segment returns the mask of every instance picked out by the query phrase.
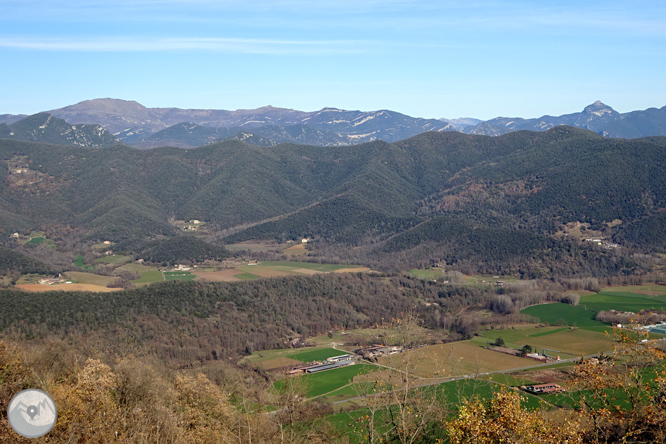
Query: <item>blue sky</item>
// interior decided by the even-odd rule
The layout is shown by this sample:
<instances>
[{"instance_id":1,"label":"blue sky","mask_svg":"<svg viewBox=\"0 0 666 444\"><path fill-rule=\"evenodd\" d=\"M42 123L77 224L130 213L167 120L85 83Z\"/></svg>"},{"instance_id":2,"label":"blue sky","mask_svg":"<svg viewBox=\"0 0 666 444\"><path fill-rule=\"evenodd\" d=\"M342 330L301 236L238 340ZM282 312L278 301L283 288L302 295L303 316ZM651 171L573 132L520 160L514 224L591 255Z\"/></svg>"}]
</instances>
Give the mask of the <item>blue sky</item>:
<instances>
[{"instance_id":1,"label":"blue sky","mask_svg":"<svg viewBox=\"0 0 666 444\"><path fill-rule=\"evenodd\" d=\"M65 106L84 100L107 97L134 100L151 107L240 109L267 105L311 111L327 106L363 110L390 109L415 116L434 118L468 116L486 119L498 116L534 117L574 112L599 99L621 112L666 105L666 2L637 0L630 1L506 1L330 0L326 1L276 0L116 0L112 2L76 0L0 0L0 113L32 113Z\"/></svg>"}]
</instances>

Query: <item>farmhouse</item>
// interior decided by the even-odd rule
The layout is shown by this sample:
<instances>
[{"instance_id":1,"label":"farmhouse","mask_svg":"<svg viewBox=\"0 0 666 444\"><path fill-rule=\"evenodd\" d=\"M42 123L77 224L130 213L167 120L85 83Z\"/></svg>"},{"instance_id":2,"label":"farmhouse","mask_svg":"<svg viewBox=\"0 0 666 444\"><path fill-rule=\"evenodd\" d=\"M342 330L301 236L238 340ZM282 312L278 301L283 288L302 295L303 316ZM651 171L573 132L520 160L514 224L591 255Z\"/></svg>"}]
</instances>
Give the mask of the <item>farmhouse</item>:
<instances>
[{"instance_id":1,"label":"farmhouse","mask_svg":"<svg viewBox=\"0 0 666 444\"><path fill-rule=\"evenodd\" d=\"M382 355L388 355L403 352L403 348L399 346L395 346L373 345L372 347L354 350L354 353L363 357L367 359L376 357Z\"/></svg>"},{"instance_id":2,"label":"farmhouse","mask_svg":"<svg viewBox=\"0 0 666 444\"><path fill-rule=\"evenodd\" d=\"M305 373L311 368L320 366L323 364L320 362L316 362L312 364L306 364L294 367L287 371L287 374L290 375Z\"/></svg>"},{"instance_id":3,"label":"farmhouse","mask_svg":"<svg viewBox=\"0 0 666 444\"><path fill-rule=\"evenodd\" d=\"M524 390L534 394L546 394L563 392L566 390L557 384L549 383L551 384L543 384L528 386L523 386Z\"/></svg>"},{"instance_id":4,"label":"farmhouse","mask_svg":"<svg viewBox=\"0 0 666 444\"><path fill-rule=\"evenodd\" d=\"M314 366L307 369L307 373L315 373L321 371L342 367L353 364L353 360L343 360L338 362Z\"/></svg>"},{"instance_id":5,"label":"farmhouse","mask_svg":"<svg viewBox=\"0 0 666 444\"><path fill-rule=\"evenodd\" d=\"M38 281L39 284L44 285L53 285L62 283L66 282L62 279L56 278L43 278Z\"/></svg>"},{"instance_id":6,"label":"farmhouse","mask_svg":"<svg viewBox=\"0 0 666 444\"><path fill-rule=\"evenodd\" d=\"M337 362L350 359L351 357L351 355L346 354L344 355L330 357L326 360L329 362Z\"/></svg>"},{"instance_id":7,"label":"farmhouse","mask_svg":"<svg viewBox=\"0 0 666 444\"><path fill-rule=\"evenodd\" d=\"M553 358L537 353L528 353L524 356L527 358L532 359L543 362L550 362L554 359ZM559 361L559 356L558 359Z\"/></svg>"}]
</instances>

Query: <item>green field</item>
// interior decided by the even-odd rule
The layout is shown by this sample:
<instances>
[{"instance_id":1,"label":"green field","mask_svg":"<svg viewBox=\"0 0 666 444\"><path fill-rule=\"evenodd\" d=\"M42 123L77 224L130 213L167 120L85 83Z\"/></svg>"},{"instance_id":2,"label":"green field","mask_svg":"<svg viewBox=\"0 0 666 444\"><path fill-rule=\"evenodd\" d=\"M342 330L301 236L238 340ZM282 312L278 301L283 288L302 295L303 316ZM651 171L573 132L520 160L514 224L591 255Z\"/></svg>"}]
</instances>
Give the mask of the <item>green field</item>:
<instances>
[{"instance_id":1,"label":"green field","mask_svg":"<svg viewBox=\"0 0 666 444\"><path fill-rule=\"evenodd\" d=\"M309 398L317 397L337 390L351 383L355 376L373 371L377 369L375 365L361 364L355 364L348 366L316 373L301 375L303 376L295 376L306 385L306 396ZM277 390L281 390L284 385L284 380L280 380L273 385Z\"/></svg>"},{"instance_id":2,"label":"green field","mask_svg":"<svg viewBox=\"0 0 666 444\"><path fill-rule=\"evenodd\" d=\"M120 270L126 270L139 273L142 273L150 271L158 271L157 267L149 266L134 262L135 263L127 263L117 268Z\"/></svg>"},{"instance_id":3,"label":"green field","mask_svg":"<svg viewBox=\"0 0 666 444\"><path fill-rule=\"evenodd\" d=\"M55 248L55 244L52 240L48 239L46 233L42 231L33 231L28 237L29 239L23 244L28 245L38 245L44 243L54 248Z\"/></svg>"},{"instance_id":4,"label":"green field","mask_svg":"<svg viewBox=\"0 0 666 444\"><path fill-rule=\"evenodd\" d=\"M84 256L82 255L77 255L74 265L78 267L84 267Z\"/></svg>"},{"instance_id":5,"label":"green field","mask_svg":"<svg viewBox=\"0 0 666 444\"><path fill-rule=\"evenodd\" d=\"M290 358L298 360L302 362L322 361L334 356L340 356L346 353L339 350L328 348L324 348L322 349L309 350L289 355Z\"/></svg>"},{"instance_id":6,"label":"green field","mask_svg":"<svg viewBox=\"0 0 666 444\"><path fill-rule=\"evenodd\" d=\"M189 272L184 272L180 271L178 272L165 272L163 273L165 280L170 281L175 280L179 280L186 281L193 280L197 277Z\"/></svg>"},{"instance_id":7,"label":"green field","mask_svg":"<svg viewBox=\"0 0 666 444\"><path fill-rule=\"evenodd\" d=\"M537 317L542 322L546 322L552 325L587 327L603 327L608 325L595 320L597 312L590 309L585 309L585 304L581 302L579 306L574 306L563 303L555 303L532 306L521 310L521 313Z\"/></svg>"},{"instance_id":8,"label":"green field","mask_svg":"<svg viewBox=\"0 0 666 444\"><path fill-rule=\"evenodd\" d=\"M603 331L608 325L595 320L596 314L600 311L616 310L637 313L643 310L651 310L666 311L666 287L658 285L646 285L644 286L618 287L609 287L596 294L589 294L581 296L579 306L573 306L562 303L545 304L529 307L521 311L521 313L534 316L551 325L574 325L591 331Z\"/></svg>"},{"instance_id":9,"label":"green field","mask_svg":"<svg viewBox=\"0 0 666 444\"><path fill-rule=\"evenodd\" d=\"M301 376L305 378L308 384L307 396L310 398L323 395L327 393L332 392L352 382L354 377L360 374L364 374L376 370L376 366L364 364L357 364L335 369Z\"/></svg>"},{"instance_id":10,"label":"green field","mask_svg":"<svg viewBox=\"0 0 666 444\"><path fill-rule=\"evenodd\" d=\"M487 400L500 390L501 385L485 380L466 379L444 383L434 386L418 389L427 392L436 391L435 397L442 407L453 413L464 401L476 399ZM367 421L370 415L369 409L364 408L359 408L351 411L337 413L327 416L328 420L336 430L349 438L349 443L358 443L365 442L363 438L363 431L367 429ZM551 408L537 397L521 393L523 407L531 409L548 409ZM381 424L383 420L381 410L375 418ZM358 407L360 403L349 403Z\"/></svg>"},{"instance_id":11,"label":"green field","mask_svg":"<svg viewBox=\"0 0 666 444\"><path fill-rule=\"evenodd\" d=\"M434 268L436 269L413 269L409 270L409 273L420 279L445 279L445 275L442 269Z\"/></svg>"},{"instance_id":12,"label":"green field","mask_svg":"<svg viewBox=\"0 0 666 444\"><path fill-rule=\"evenodd\" d=\"M103 276L85 272L79 272L71 271L64 274L69 277L74 281L83 284L97 285L106 287L109 284L117 280L117 277L109 276Z\"/></svg>"},{"instance_id":13,"label":"green field","mask_svg":"<svg viewBox=\"0 0 666 444\"><path fill-rule=\"evenodd\" d=\"M140 279L129 281L133 284L144 284L148 283L161 282L165 280L165 279L161 271L156 270L154 271L149 271L141 272L140 275L141 275Z\"/></svg>"},{"instance_id":14,"label":"green field","mask_svg":"<svg viewBox=\"0 0 666 444\"><path fill-rule=\"evenodd\" d=\"M639 294L619 288L605 289L597 294L588 295L581 297L580 306L596 311L607 311L612 309L637 313L642 310L651 310L666 311L666 294L659 294L651 295ZM657 291L651 291L647 290L646 292L657 293ZM660 291L664 291L662 286Z\"/></svg>"},{"instance_id":15,"label":"green field","mask_svg":"<svg viewBox=\"0 0 666 444\"><path fill-rule=\"evenodd\" d=\"M122 263L131 261L129 260L131 259L127 256L121 255L109 255L111 256L106 256L95 259L95 262L101 263L114 264Z\"/></svg>"}]
</instances>

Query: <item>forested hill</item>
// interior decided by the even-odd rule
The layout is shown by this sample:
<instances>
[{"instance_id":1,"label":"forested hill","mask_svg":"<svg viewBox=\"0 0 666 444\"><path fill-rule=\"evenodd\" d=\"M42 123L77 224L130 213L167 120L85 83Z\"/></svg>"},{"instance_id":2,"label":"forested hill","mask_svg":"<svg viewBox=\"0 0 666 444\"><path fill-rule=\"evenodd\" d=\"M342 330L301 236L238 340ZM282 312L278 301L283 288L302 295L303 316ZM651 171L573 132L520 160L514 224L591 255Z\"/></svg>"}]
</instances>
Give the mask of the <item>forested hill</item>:
<instances>
[{"instance_id":1,"label":"forested hill","mask_svg":"<svg viewBox=\"0 0 666 444\"><path fill-rule=\"evenodd\" d=\"M473 330L458 318L457 313L465 307L484 305L494 292L486 289L448 286L441 283L429 283L416 279L359 274L323 274L315 276L288 277L237 283L169 282L113 293L65 292L33 293L26 299L26 293L0 289L0 328L8 336L33 338L48 334L66 337L101 337L107 346L126 350L130 343L172 363L209 359L227 354L233 356L255 349L283 348L287 337L310 337L324 334L332 329L351 329L376 325L412 310L430 327L446 327L468 335ZM110 354L119 351L107 349Z\"/></svg>"},{"instance_id":2,"label":"forested hill","mask_svg":"<svg viewBox=\"0 0 666 444\"><path fill-rule=\"evenodd\" d=\"M609 229L616 240L649 249L666 247L663 222L666 209L666 138L658 137L632 140L606 139L589 131L568 127L558 127L542 133L522 131L495 137L468 135L455 132L426 133L392 144L381 141L346 147L321 147L285 144L261 148L233 140L190 150L163 148L141 151L120 145L98 150L4 140L0 141L0 229L6 232L53 226L71 226L82 230L89 239L118 241L175 235L178 230L168 221L198 219L219 230L240 226L227 242L256 238L309 238L331 244L375 245L438 216L465 218L476 228L503 228L550 236L569 222L590 223L593 229ZM615 221L612 230L606 224Z\"/></svg>"},{"instance_id":3,"label":"forested hill","mask_svg":"<svg viewBox=\"0 0 666 444\"><path fill-rule=\"evenodd\" d=\"M0 123L0 138L5 138L17 140L69 145L91 148L98 148L112 145L119 142L117 138L106 131L102 126L95 124L86 124L72 125L47 113L38 113L10 124Z\"/></svg>"}]
</instances>

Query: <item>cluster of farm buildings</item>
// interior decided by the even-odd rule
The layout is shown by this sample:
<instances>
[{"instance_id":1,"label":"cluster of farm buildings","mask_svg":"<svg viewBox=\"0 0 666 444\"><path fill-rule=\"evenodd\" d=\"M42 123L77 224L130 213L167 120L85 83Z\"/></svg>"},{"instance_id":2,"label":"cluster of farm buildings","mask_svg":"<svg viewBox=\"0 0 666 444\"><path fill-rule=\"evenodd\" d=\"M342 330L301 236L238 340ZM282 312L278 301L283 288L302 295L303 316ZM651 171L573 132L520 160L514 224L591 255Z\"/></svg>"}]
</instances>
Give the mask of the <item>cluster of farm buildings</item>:
<instances>
[{"instance_id":1,"label":"cluster of farm buildings","mask_svg":"<svg viewBox=\"0 0 666 444\"><path fill-rule=\"evenodd\" d=\"M304 373L313 373L342 367L353 364L355 361L355 356L347 354L328 358L325 362L316 361L309 364L306 364L294 367L287 371L287 375L292 375Z\"/></svg>"},{"instance_id":2,"label":"cluster of farm buildings","mask_svg":"<svg viewBox=\"0 0 666 444\"><path fill-rule=\"evenodd\" d=\"M362 359L373 359L380 356L386 356L397 353L403 352L403 348L399 346L394 346L374 345L370 347L354 350L354 355L350 354L346 354L329 358L324 362L316 361L306 364L293 367L285 372L289 375L295 375L305 373L313 373L342 367L354 364Z\"/></svg>"},{"instance_id":3,"label":"cluster of farm buildings","mask_svg":"<svg viewBox=\"0 0 666 444\"><path fill-rule=\"evenodd\" d=\"M521 389L533 394L541 394L560 393L566 390L559 385L552 383L545 383L547 384L542 384L527 386L521 386Z\"/></svg>"}]
</instances>

